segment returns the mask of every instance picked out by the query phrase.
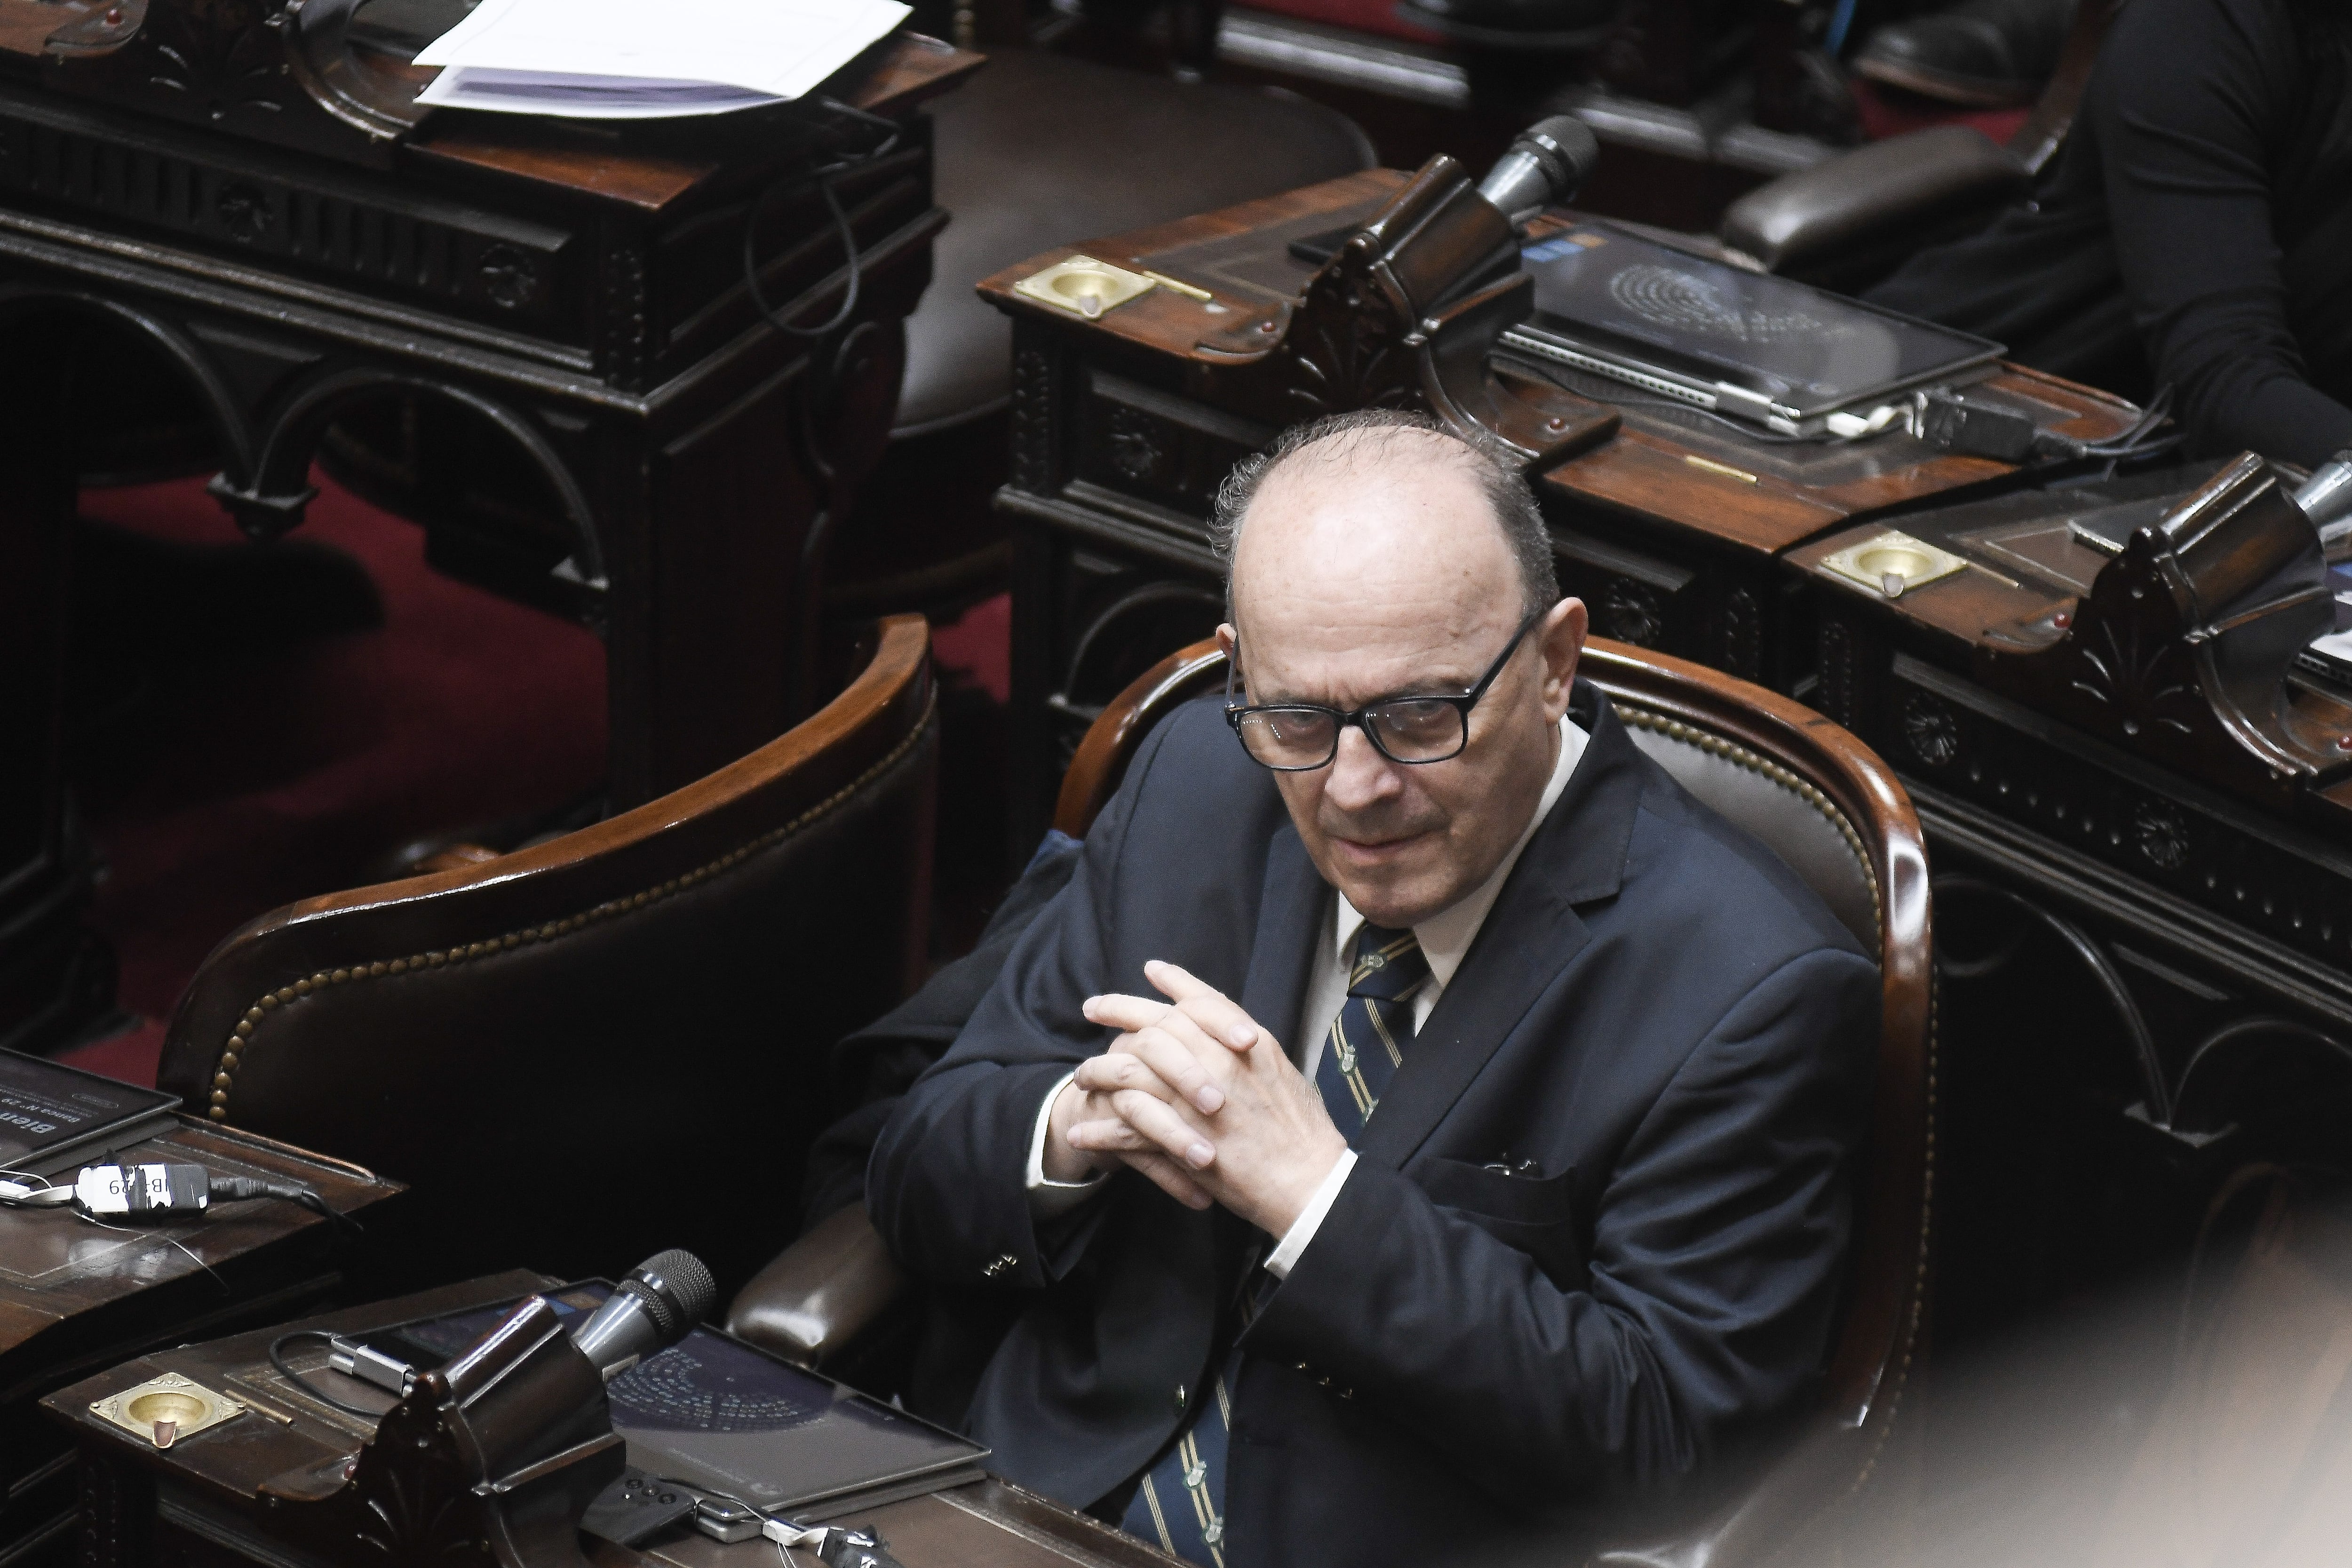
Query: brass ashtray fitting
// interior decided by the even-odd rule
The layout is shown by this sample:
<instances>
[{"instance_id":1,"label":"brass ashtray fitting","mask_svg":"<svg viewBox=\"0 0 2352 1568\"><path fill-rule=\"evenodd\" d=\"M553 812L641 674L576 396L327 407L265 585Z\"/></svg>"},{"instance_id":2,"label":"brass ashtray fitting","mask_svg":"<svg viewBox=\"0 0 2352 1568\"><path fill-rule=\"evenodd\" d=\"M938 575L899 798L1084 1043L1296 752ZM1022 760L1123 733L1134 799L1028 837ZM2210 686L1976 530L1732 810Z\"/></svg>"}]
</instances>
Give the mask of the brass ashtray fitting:
<instances>
[{"instance_id":1,"label":"brass ashtray fitting","mask_svg":"<svg viewBox=\"0 0 2352 1568\"><path fill-rule=\"evenodd\" d=\"M1092 320L1109 310L1152 289L1157 285L1150 278L1081 255L1074 255L1014 284L1014 292Z\"/></svg>"},{"instance_id":2,"label":"brass ashtray fitting","mask_svg":"<svg viewBox=\"0 0 2352 1568\"><path fill-rule=\"evenodd\" d=\"M166 1448L181 1438L227 1421L245 1412L244 1405L175 1373L166 1373L90 1405L92 1414L152 1443L157 1448Z\"/></svg>"},{"instance_id":3,"label":"brass ashtray fitting","mask_svg":"<svg viewBox=\"0 0 2352 1568\"><path fill-rule=\"evenodd\" d=\"M1820 563L1825 569L1890 598L1967 569L1968 562L1959 556L1896 530L1888 530L1867 541L1833 552Z\"/></svg>"}]
</instances>

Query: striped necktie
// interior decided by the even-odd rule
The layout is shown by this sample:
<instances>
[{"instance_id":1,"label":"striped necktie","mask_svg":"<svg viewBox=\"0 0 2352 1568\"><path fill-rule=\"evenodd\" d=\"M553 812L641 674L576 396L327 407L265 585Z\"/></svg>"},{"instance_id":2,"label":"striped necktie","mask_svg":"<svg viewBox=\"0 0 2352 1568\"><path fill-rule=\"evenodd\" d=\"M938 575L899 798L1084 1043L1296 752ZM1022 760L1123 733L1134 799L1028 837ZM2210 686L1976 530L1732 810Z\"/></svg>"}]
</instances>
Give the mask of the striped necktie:
<instances>
[{"instance_id":1,"label":"striped necktie","mask_svg":"<svg viewBox=\"0 0 2352 1568\"><path fill-rule=\"evenodd\" d=\"M1401 1062L1414 1032L1412 1000L1430 976L1430 966L1413 933L1364 924L1359 931L1347 998L1332 1020L1317 1068L1318 1086L1333 1121L1351 1141L1362 1130Z\"/></svg>"},{"instance_id":2,"label":"striped necktie","mask_svg":"<svg viewBox=\"0 0 2352 1568\"><path fill-rule=\"evenodd\" d=\"M1318 1088L1335 1123L1351 1141L1361 1131L1413 1037L1412 999L1431 973L1414 934L1367 925L1359 931L1347 998L1332 1020L1317 1068ZM1241 1362L1238 1348L1230 1353L1171 1448L1144 1474L1121 1525L1127 1531L1204 1568L1224 1568L1223 1494L1232 1399ZM1255 1296L1245 1291L1237 1329L1248 1321Z\"/></svg>"}]
</instances>

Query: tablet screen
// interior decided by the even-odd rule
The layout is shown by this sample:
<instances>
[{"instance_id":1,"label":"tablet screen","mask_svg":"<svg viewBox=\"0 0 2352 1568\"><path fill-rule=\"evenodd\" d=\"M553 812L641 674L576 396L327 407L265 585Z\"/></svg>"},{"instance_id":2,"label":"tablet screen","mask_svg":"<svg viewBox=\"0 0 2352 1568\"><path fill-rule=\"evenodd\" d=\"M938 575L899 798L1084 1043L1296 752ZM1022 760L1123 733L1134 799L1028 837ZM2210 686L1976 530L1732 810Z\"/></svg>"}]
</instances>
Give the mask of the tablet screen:
<instances>
[{"instance_id":1,"label":"tablet screen","mask_svg":"<svg viewBox=\"0 0 2352 1568\"><path fill-rule=\"evenodd\" d=\"M1684 253L1606 224L1588 221L1524 250L1524 262L1536 281L1536 313L1528 327L1559 335L1591 352L1709 386L1719 380L1765 396L1801 417L1832 411L1991 360L2001 345L1798 283Z\"/></svg>"}]
</instances>

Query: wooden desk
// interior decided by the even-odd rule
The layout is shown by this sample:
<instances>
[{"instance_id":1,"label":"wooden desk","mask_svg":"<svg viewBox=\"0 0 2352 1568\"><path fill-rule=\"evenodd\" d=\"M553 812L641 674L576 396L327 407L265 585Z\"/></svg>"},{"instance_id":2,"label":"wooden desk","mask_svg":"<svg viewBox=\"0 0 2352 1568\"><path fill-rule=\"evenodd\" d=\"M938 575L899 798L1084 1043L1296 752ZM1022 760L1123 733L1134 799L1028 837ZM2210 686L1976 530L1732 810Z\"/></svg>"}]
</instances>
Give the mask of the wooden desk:
<instances>
[{"instance_id":1,"label":"wooden desk","mask_svg":"<svg viewBox=\"0 0 2352 1568\"><path fill-rule=\"evenodd\" d=\"M118 7L0 0L0 331L9 369L0 396L0 1041L22 1025L56 1037L91 1001L58 995L89 856L74 840L58 773L76 438L63 391L101 331L187 385L207 417L223 466L212 491L257 540L299 525L317 444L335 421L403 397L451 411L520 454L561 535L442 540L471 571L603 631L608 646L612 804L625 808L702 776L788 728L813 669L803 637L828 531L881 455L904 363L903 321L929 279L929 244L948 218L931 201L929 121L918 106L977 67L980 58L910 35L880 47L832 89L854 108L897 124L898 146L835 179L859 247L857 309L823 337L787 338L761 318L746 286L746 228L755 223L764 298L803 326L829 320L846 285L841 239L806 171L879 139L870 124L782 110L626 129L422 110L412 100L426 73L328 36L350 9L156 0Z\"/></svg>"},{"instance_id":2,"label":"wooden desk","mask_svg":"<svg viewBox=\"0 0 2352 1568\"><path fill-rule=\"evenodd\" d=\"M2209 733L2182 758L2165 760L2155 724L2129 717L2098 729L2014 679L2006 648L2071 626L2111 560L2068 538L2066 518L2106 502L2187 495L2221 465L2209 463L2060 490L2033 490L1902 517L1901 530L1968 559L1969 570L1890 599L1823 568L1823 559L1876 530L1843 529L1789 553L1820 614L1822 669L1815 704L1870 743L1900 770L1931 841L1947 1052L1947 1258L1937 1307L1964 1332L2176 1254L2221 1177L2256 1159L2347 1170L2352 1150L2352 787L2340 766L2299 782L2242 768L2242 752ZM2100 652L2137 714L2175 675L2162 642L2099 636ZM2292 678L2284 702L2301 721L2330 736L2352 734L2352 700L2320 682Z\"/></svg>"},{"instance_id":3,"label":"wooden desk","mask_svg":"<svg viewBox=\"0 0 2352 1568\"><path fill-rule=\"evenodd\" d=\"M0 1558L15 1568L61 1568L72 1560L76 1489L66 1434L37 1415L37 1401L63 1384L166 1344L272 1321L315 1306L339 1287L354 1237L345 1228L289 1203L253 1199L175 1224L107 1229L59 1209L0 1209ZM300 1180L317 1189L338 1214L357 1215L401 1190L360 1169L235 1131L192 1122L121 1152L127 1161L198 1163L217 1173Z\"/></svg>"},{"instance_id":4,"label":"wooden desk","mask_svg":"<svg viewBox=\"0 0 2352 1568\"><path fill-rule=\"evenodd\" d=\"M266 1347L283 1326L146 1356L51 1394L43 1404L86 1460L83 1568L177 1568L183 1564L317 1563L316 1543L289 1548L265 1487L336 1466L373 1435L369 1423L331 1411L288 1384L266 1362ZM847 1521L877 1531L908 1568L1168 1568L1173 1560L1076 1512L998 1480L988 1479L874 1510ZM175 1372L234 1397L266 1405L289 1420L247 1415L161 1450L89 1415L91 1403L164 1372ZM763 1539L723 1545L687 1528L672 1528L632 1550L584 1536L581 1540L593 1568L775 1568L777 1549ZM518 1270L308 1321L300 1326L355 1331L509 1299L559 1281ZM394 1561L422 1562L435 1521L455 1521L454 1498L418 1495L387 1513ZM445 1528L429 1557L452 1568L488 1568L499 1559ZM353 1539L326 1560L352 1568L379 1568L387 1543ZM307 1374L316 1356L289 1358Z\"/></svg>"},{"instance_id":5,"label":"wooden desk","mask_svg":"<svg viewBox=\"0 0 2352 1568\"><path fill-rule=\"evenodd\" d=\"M1270 441L1278 426L1238 410L1229 386L1236 363L1271 350L1300 366L1297 416L1419 400L1399 375L1400 353L1369 326L1357 336L1295 342L1293 302L1315 269L1287 253L1289 241L1368 220L1405 184L1405 174L1383 169L1120 237L1059 247L982 281L981 291L1015 321L1013 480L998 502L1023 522L1013 677L1023 785L1014 797L1038 830L1069 750L1105 701L1170 648L1208 634L1222 614L1221 574L1203 530L1217 484L1237 458ZM1616 436L1542 472L1536 486L1552 527L1563 588L1588 600L1597 633L1702 661L1803 696L1814 664L1811 611L1778 560L1788 550L1844 523L2005 480L2010 465L1951 455L1900 433L1839 447L1777 447L1745 438L1701 416L1622 397L1626 389L1572 371L1547 372L1553 383L1618 409ZM1089 321L1015 293L1017 280L1075 251L1167 274L1212 291L1211 302L1160 289ZM2095 439L2125 429L2137 412L2120 400L2019 367L2002 366L1982 386L2065 435Z\"/></svg>"}]
</instances>

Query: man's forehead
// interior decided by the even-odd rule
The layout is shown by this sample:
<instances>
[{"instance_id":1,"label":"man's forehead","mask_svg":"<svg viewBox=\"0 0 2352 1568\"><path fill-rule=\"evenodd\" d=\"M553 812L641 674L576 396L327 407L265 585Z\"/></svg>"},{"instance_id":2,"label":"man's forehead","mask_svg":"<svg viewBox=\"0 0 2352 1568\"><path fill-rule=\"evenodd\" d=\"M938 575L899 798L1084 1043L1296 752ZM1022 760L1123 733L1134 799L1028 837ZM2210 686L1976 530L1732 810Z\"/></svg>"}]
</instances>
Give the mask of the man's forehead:
<instances>
[{"instance_id":1,"label":"man's forehead","mask_svg":"<svg viewBox=\"0 0 2352 1568\"><path fill-rule=\"evenodd\" d=\"M1244 516L1234 562L1235 607L1247 628L1263 633L1337 610L1344 620L1449 624L1465 633L1483 624L1499 600L1501 615L1513 615L1519 597L1517 563L1475 472L1440 456L1383 466L1315 466L1270 475ZM1406 430L1423 443L1460 448L1449 440Z\"/></svg>"}]
</instances>

